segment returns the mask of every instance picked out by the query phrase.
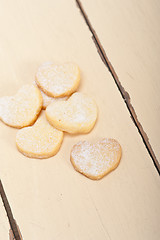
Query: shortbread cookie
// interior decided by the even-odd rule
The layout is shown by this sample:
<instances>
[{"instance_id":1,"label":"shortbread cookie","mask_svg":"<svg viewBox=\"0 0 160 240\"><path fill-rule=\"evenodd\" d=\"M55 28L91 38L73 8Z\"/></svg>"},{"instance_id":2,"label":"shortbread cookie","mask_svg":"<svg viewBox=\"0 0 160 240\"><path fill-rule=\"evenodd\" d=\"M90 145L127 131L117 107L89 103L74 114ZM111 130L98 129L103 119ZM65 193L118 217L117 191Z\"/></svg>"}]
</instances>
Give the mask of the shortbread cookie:
<instances>
[{"instance_id":1,"label":"shortbread cookie","mask_svg":"<svg viewBox=\"0 0 160 240\"><path fill-rule=\"evenodd\" d=\"M68 98L68 96L64 97L58 98L51 97L46 94L39 88L40 91L43 99L43 104L42 108L45 110L47 106L51 103L56 101L67 100ZM35 81L32 83L38 87Z\"/></svg>"},{"instance_id":2,"label":"shortbread cookie","mask_svg":"<svg viewBox=\"0 0 160 240\"><path fill-rule=\"evenodd\" d=\"M53 103L51 102L60 101L64 101L68 99L68 96L59 98L51 97L47 95L41 90L40 90L42 95L43 101L43 109L45 110L49 104Z\"/></svg>"},{"instance_id":3,"label":"shortbread cookie","mask_svg":"<svg viewBox=\"0 0 160 240\"><path fill-rule=\"evenodd\" d=\"M48 63L46 64L42 64L39 68L36 75L36 82L39 87L49 96L54 97L61 97L68 96L75 92L79 85L80 81L80 72L79 68L76 64L72 63L66 63L62 65L57 65L53 63Z\"/></svg>"},{"instance_id":4,"label":"shortbread cookie","mask_svg":"<svg viewBox=\"0 0 160 240\"><path fill-rule=\"evenodd\" d=\"M34 158L48 158L54 155L59 151L63 138L63 132L56 129L50 125L46 119L44 112L42 110L42 112L38 119L33 126L28 127L21 129L17 132L16 139L16 144L19 151L23 154L29 157Z\"/></svg>"},{"instance_id":5,"label":"shortbread cookie","mask_svg":"<svg viewBox=\"0 0 160 240\"><path fill-rule=\"evenodd\" d=\"M94 126L97 118L97 107L93 99L84 94L76 92L66 101L52 102L46 109L46 116L48 121L56 128L63 131L74 134L77 133L89 133Z\"/></svg>"},{"instance_id":6,"label":"shortbread cookie","mask_svg":"<svg viewBox=\"0 0 160 240\"><path fill-rule=\"evenodd\" d=\"M18 128L23 128L21 127L32 125L37 118L38 115L42 108L42 97L40 91L36 86L30 85L24 85L17 93L17 94L13 96L9 96L1 97L0 100L0 119L6 124L10 126Z\"/></svg>"},{"instance_id":7,"label":"shortbread cookie","mask_svg":"<svg viewBox=\"0 0 160 240\"><path fill-rule=\"evenodd\" d=\"M87 177L91 179L97 180L102 178L117 167L120 161L121 157L121 153L122 153L120 144L115 140L113 139L108 139L106 138L94 144L92 144L86 141L82 141L73 146L71 153L70 159L72 164L77 171L81 173Z\"/></svg>"}]
</instances>

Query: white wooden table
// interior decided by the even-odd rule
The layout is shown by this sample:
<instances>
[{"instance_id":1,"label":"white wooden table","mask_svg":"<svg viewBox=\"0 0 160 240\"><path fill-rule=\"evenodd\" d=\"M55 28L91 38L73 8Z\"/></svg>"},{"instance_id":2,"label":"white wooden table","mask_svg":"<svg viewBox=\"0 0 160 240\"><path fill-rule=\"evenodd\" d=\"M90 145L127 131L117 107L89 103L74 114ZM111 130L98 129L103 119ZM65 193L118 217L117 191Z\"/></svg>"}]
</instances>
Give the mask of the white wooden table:
<instances>
[{"instance_id":1,"label":"white wooden table","mask_svg":"<svg viewBox=\"0 0 160 240\"><path fill-rule=\"evenodd\" d=\"M79 135L73 136L66 134L61 148L58 154L51 158L44 160L29 159L17 151L15 144L15 138L17 130L9 127L0 122L0 144L1 148L0 177L2 181L15 219L25 240L67 240L92 240L96 239L107 240L119 240L123 239L138 240L158 240L160 236L159 224L160 220L160 186L159 175L136 127L131 118L128 110L111 74L103 63L98 53L90 32L74 0L66 0L53 1L49 0L7 1L2 0L0 6L0 97L5 95L14 94L24 83L32 83L38 66L45 61L53 61L59 63L70 61L76 62L79 66L81 71L81 83L79 91L88 93L94 97L99 109L99 116L95 127L92 132L86 135ZM139 120L148 137L152 148L158 160L160 151L159 144L160 133L158 126L160 114L160 102L158 74L159 70L159 44L160 34L158 26L158 17L159 2L153 1L110 1L82 0L82 5L100 41L124 88L130 95L132 104ZM123 154L121 162L118 168L100 181L92 181L78 173L74 170L70 162L70 150L77 141L94 139L108 137L116 138L122 146ZM9 240L9 225L2 202L0 200L0 239Z\"/></svg>"}]
</instances>

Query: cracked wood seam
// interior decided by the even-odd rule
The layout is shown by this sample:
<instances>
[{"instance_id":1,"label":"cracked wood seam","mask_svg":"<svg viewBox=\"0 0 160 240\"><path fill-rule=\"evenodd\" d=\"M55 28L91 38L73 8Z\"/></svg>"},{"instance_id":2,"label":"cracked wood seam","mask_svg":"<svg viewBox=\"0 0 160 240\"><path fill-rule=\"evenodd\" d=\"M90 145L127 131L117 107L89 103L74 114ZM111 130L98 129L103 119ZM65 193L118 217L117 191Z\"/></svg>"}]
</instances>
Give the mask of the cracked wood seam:
<instances>
[{"instance_id":1,"label":"cracked wood seam","mask_svg":"<svg viewBox=\"0 0 160 240\"><path fill-rule=\"evenodd\" d=\"M0 181L0 193L4 206L6 212L10 225L11 229L15 239L17 240L21 240L22 238L20 237L16 222L15 221L15 220L12 213L11 208L6 195L4 189L1 179Z\"/></svg>"},{"instance_id":2,"label":"cracked wood seam","mask_svg":"<svg viewBox=\"0 0 160 240\"><path fill-rule=\"evenodd\" d=\"M156 157L151 145L149 141L149 139L146 133L138 119L137 115L133 106L132 106L130 97L129 93L125 90L120 81L110 61L109 60L96 32L92 26L92 25L84 9L80 0L75 0L80 11L89 29L92 34L92 38L94 42L98 52L103 62L108 69L112 76L120 92L122 97L124 100L128 110L134 123L137 128L140 135L152 160L153 160L154 165L156 168L159 174L160 174L160 165Z\"/></svg>"},{"instance_id":3,"label":"cracked wood seam","mask_svg":"<svg viewBox=\"0 0 160 240\"><path fill-rule=\"evenodd\" d=\"M146 132L155 155L160 165L160 150L159 146L160 130L159 126L160 116L160 95L159 66L160 47L159 43L160 39L160 32L156 30L159 29L158 23L160 19L159 14L160 6L160 2L156 0L152 1L148 0L137 1L139 0L132 1L122 0L121 3L117 0L113 1L109 0L101 0L99 1L93 0L91 5L89 0L85 1L81 0L83 6L89 17L89 19L94 27L103 47L106 51L110 61L112 63L121 82L123 87L130 93L131 100L139 120Z\"/></svg>"}]
</instances>

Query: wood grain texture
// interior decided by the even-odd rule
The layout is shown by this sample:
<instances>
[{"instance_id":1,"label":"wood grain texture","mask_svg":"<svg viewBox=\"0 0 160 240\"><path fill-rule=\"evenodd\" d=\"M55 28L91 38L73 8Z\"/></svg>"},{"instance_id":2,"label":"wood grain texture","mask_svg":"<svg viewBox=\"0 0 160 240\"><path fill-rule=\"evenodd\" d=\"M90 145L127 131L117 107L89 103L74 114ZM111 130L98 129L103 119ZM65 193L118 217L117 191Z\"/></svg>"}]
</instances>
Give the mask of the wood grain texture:
<instances>
[{"instance_id":1,"label":"wood grain texture","mask_svg":"<svg viewBox=\"0 0 160 240\"><path fill-rule=\"evenodd\" d=\"M160 39L159 22L160 21L159 12L160 6L159 1L141 0L143 1L118 1L102 0L97 2L96 0L90 1L91 0L84 1L82 0L83 5L96 32L112 64L115 69L121 83L125 89L125 90L129 92L131 98L131 102L135 110L139 120L144 130L147 134L150 143L160 164L160 149L159 142L160 132L159 128L160 114L160 90L159 71L160 63L159 65L160 47L159 43Z\"/></svg>"},{"instance_id":2,"label":"wood grain texture","mask_svg":"<svg viewBox=\"0 0 160 240\"><path fill-rule=\"evenodd\" d=\"M94 97L99 109L98 123L90 134L73 136L66 134L61 148L58 154L54 157L44 160L29 159L17 151L15 144L15 138L17 130L9 127L0 122L0 143L2 156L0 172L13 213L24 239L31 239L48 240L52 239L63 240L87 239L116 240L124 239L151 240L158 240L160 232L159 228L160 216L159 204L160 200L160 194L159 190L160 184L158 175L131 119L124 103L113 81L111 76L102 63L97 53L89 32L73 0L67 1L62 0L56 1L39 1L35 0L23 1L1 1L0 18L1 37L0 42L0 61L1 67L0 96L14 93L22 85L33 81L38 66L45 61L54 61L58 63L69 61L77 62L81 70L81 84L79 90ZM86 178L74 170L70 162L70 150L75 143L80 140L96 140L102 137L111 137L117 139L122 146L123 154L121 162L118 168L100 181L93 181Z\"/></svg>"}]
</instances>

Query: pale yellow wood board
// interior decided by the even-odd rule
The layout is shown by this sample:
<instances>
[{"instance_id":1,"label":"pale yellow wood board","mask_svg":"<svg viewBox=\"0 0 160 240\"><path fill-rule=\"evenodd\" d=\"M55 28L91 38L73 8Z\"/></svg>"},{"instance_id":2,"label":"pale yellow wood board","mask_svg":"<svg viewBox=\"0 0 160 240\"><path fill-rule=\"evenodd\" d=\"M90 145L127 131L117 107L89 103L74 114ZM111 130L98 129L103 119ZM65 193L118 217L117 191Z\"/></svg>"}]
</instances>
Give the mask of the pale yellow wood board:
<instances>
[{"instance_id":1,"label":"pale yellow wood board","mask_svg":"<svg viewBox=\"0 0 160 240\"><path fill-rule=\"evenodd\" d=\"M88 93L95 98L99 109L99 118L93 131L88 135L71 136L66 134L61 148L58 154L54 157L44 160L29 159L17 151L15 144L15 138L17 130L9 127L0 122L0 133L1 161L0 174L15 218L25 239L34 240L49 240L53 239L60 240L87 240L91 239L112 240L131 239L144 240L158 240L160 232L159 226L160 218L160 194L159 190L160 186L159 177L136 129L129 115L125 105L108 71L102 63L91 39L91 35L80 14L74 1L50 1L20 1L1 1L0 16L0 27L1 31L0 46L0 61L1 67L0 96L14 93L22 85L33 81L37 67L43 62L52 60L56 62L75 61L81 68L81 84L79 91ZM85 139L95 140L101 137L114 137L122 144L123 156L118 168L100 181L92 181L81 175L74 170L70 162L70 149L77 141Z\"/></svg>"},{"instance_id":2,"label":"pale yellow wood board","mask_svg":"<svg viewBox=\"0 0 160 240\"><path fill-rule=\"evenodd\" d=\"M160 82L159 78L160 68L160 30L159 26L160 20L160 1L156 0L143 0L139 1L123 0L122 1L116 0L115 1L109 0L81 0L83 6L90 20L93 27L98 35L107 55L115 70L124 88L130 95L132 104L135 110L139 120L148 136L151 145L160 164L160 145L159 141L160 135L160 130L159 126L160 118Z\"/></svg>"}]
</instances>

